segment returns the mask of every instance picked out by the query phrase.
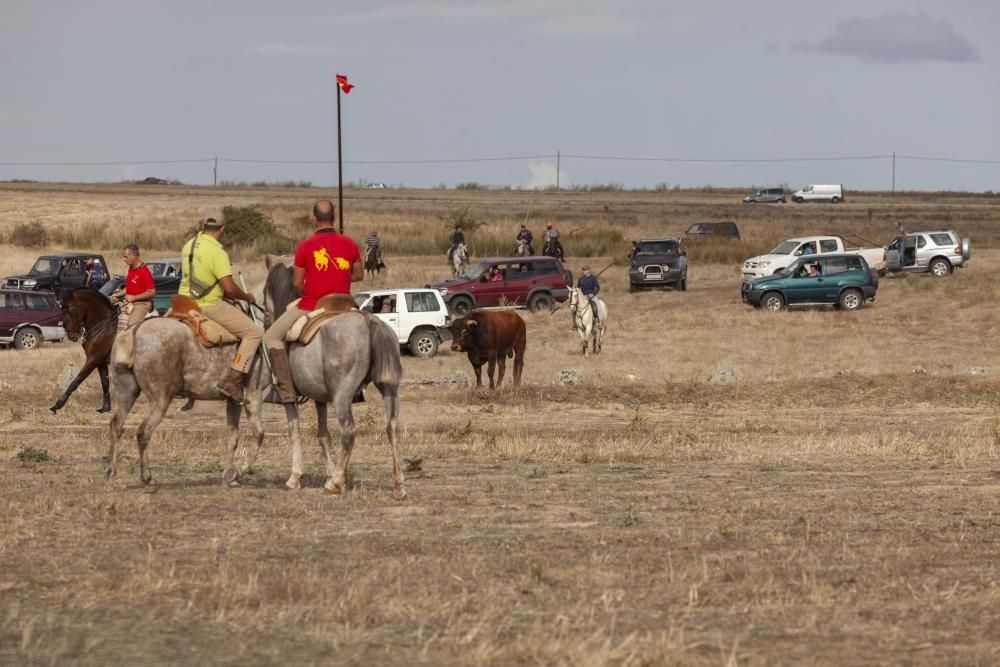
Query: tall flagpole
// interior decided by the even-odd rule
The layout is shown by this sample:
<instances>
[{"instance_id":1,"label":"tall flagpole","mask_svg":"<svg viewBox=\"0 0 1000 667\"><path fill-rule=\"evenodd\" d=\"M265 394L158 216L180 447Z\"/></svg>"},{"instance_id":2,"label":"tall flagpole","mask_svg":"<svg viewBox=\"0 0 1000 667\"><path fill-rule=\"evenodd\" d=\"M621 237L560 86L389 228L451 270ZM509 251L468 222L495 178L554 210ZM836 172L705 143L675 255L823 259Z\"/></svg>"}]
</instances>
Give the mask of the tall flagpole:
<instances>
[{"instance_id":1,"label":"tall flagpole","mask_svg":"<svg viewBox=\"0 0 1000 667\"><path fill-rule=\"evenodd\" d=\"M338 198L339 220L339 233L343 234L344 230L343 186L342 153L341 126L341 86L338 81L336 85L337 93L337 100L336 104L337 110L337 142L338 164Z\"/></svg>"}]
</instances>

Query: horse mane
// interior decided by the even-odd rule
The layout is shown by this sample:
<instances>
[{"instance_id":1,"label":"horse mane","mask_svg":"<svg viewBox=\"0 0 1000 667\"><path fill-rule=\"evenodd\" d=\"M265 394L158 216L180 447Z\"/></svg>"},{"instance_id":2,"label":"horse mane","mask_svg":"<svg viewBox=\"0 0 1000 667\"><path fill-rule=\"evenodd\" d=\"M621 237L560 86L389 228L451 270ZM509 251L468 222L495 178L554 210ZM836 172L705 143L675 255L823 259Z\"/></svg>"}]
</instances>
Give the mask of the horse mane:
<instances>
[{"instance_id":1,"label":"horse mane","mask_svg":"<svg viewBox=\"0 0 1000 667\"><path fill-rule=\"evenodd\" d=\"M97 300L109 310L113 310L114 306L108 297L98 290L91 287L80 287L73 290L71 294L74 298L79 294L93 298Z\"/></svg>"},{"instance_id":2,"label":"horse mane","mask_svg":"<svg viewBox=\"0 0 1000 667\"><path fill-rule=\"evenodd\" d=\"M296 298L293 280L294 271L292 267L279 262L272 265L268 273L265 283L264 291L269 294L274 310L272 316L275 320L284 313L289 303Z\"/></svg>"}]
</instances>

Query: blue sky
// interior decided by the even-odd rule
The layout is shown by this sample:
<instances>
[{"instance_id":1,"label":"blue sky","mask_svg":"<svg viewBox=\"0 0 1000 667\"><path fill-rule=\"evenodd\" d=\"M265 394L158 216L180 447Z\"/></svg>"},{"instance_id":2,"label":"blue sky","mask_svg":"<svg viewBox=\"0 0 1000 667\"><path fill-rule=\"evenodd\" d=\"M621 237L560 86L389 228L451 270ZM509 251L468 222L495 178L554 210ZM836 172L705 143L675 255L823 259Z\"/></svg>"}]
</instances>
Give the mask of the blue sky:
<instances>
[{"instance_id":1,"label":"blue sky","mask_svg":"<svg viewBox=\"0 0 1000 667\"><path fill-rule=\"evenodd\" d=\"M343 99L345 180L423 187L467 182L533 187L554 183L556 151L562 151L562 185L617 182L629 187L833 183L856 189L888 189L891 163L885 158L858 160L739 162L726 160L901 156L1000 161L996 28L1000 23L1000 5L986 1L875 0L866 2L687 0L511 0L504 2L204 2L100 1L88 3L5 0L0 9L0 179L110 181L156 176L211 184L211 163L32 166L14 163L221 159L220 180L308 180L318 184L336 183L336 165L243 163L231 160L336 160L334 74L345 72L358 87ZM1000 164L928 161L899 157L895 178L899 189L1000 190ZM361 161L402 162L506 157L522 159L408 164L357 164ZM656 158L707 160L703 162L666 162Z\"/></svg>"}]
</instances>

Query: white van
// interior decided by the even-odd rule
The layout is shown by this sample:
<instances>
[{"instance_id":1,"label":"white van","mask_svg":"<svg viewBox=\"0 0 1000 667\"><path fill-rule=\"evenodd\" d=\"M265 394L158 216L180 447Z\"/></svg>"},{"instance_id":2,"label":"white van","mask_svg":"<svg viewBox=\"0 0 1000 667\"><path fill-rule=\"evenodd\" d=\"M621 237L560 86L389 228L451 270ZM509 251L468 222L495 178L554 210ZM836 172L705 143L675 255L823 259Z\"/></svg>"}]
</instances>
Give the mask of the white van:
<instances>
[{"instance_id":1,"label":"white van","mask_svg":"<svg viewBox=\"0 0 1000 667\"><path fill-rule=\"evenodd\" d=\"M793 194L792 199L794 203L801 203L809 201L827 201L833 203L838 203L844 200L842 184L834 185L807 185Z\"/></svg>"}]
</instances>

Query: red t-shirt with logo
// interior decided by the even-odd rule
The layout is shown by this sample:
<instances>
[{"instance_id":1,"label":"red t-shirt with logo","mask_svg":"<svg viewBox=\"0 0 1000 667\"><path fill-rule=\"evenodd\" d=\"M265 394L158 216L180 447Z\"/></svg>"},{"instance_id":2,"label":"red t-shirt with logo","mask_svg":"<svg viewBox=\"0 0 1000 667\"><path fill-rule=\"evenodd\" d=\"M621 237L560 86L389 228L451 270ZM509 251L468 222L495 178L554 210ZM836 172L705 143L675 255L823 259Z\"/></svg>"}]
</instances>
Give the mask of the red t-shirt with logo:
<instances>
[{"instance_id":1,"label":"red t-shirt with logo","mask_svg":"<svg viewBox=\"0 0 1000 667\"><path fill-rule=\"evenodd\" d=\"M297 245L294 265L305 270L303 294L297 307L302 310L311 310L315 308L317 300L323 296L335 293L350 294L351 278L351 266L360 261L360 253L355 241L330 228L320 230Z\"/></svg>"},{"instance_id":2,"label":"red t-shirt with logo","mask_svg":"<svg viewBox=\"0 0 1000 667\"><path fill-rule=\"evenodd\" d=\"M137 295L151 289L155 289L155 284L147 265L143 263L137 268L130 267L127 273L125 285L125 292L129 295Z\"/></svg>"}]
</instances>

